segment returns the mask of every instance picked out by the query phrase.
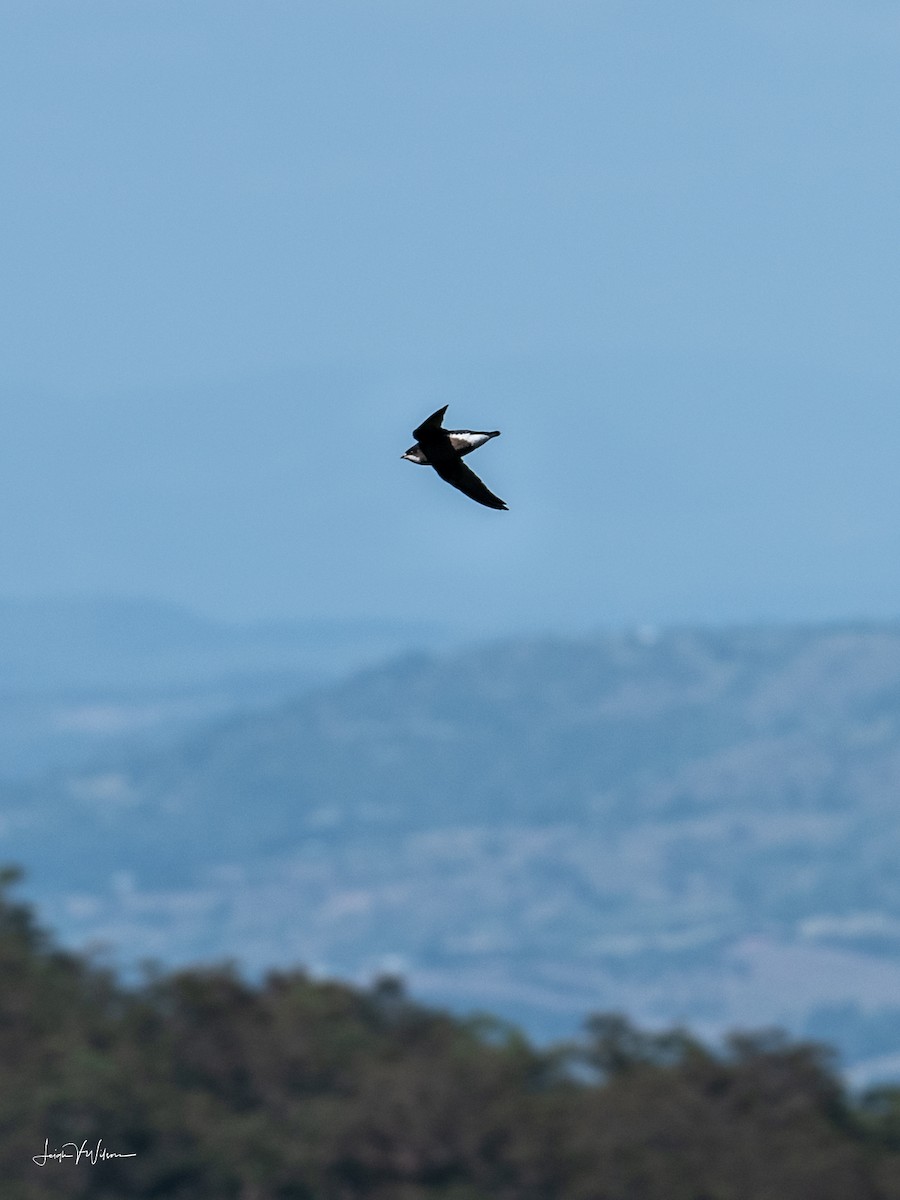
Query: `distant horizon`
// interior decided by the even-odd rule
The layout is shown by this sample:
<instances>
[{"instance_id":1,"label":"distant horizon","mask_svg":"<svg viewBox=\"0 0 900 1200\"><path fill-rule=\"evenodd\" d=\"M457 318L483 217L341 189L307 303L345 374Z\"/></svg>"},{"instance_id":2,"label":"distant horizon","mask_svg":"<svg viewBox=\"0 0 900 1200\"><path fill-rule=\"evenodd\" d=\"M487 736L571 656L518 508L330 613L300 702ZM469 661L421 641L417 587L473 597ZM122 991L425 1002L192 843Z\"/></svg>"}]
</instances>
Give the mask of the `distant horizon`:
<instances>
[{"instance_id":1,"label":"distant horizon","mask_svg":"<svg viewBox=\"0 0 900 1200\"><path fill-rule=\"evenodd\" d=\"M395 614L350 613L338 616L321 612L269 613L240 617L219 616L197 604L171 597L150 594L86 591L31 594L22 592L0 592L0 608L6 605L61 610L115 609L166 613L181 616L223 629L242 630L284 626L341 629L348 628L440 630L455 637L509 637L550 635L577 636L632 634L654 636L683 629L832 628L851 628L900 625L900 606L895 614L842 614L802 617L691 618L687 617L656 620L630 620L569 624L506 623L492 632L484 626L456 627L414 616Z\"/></svg>"}]
</instances>

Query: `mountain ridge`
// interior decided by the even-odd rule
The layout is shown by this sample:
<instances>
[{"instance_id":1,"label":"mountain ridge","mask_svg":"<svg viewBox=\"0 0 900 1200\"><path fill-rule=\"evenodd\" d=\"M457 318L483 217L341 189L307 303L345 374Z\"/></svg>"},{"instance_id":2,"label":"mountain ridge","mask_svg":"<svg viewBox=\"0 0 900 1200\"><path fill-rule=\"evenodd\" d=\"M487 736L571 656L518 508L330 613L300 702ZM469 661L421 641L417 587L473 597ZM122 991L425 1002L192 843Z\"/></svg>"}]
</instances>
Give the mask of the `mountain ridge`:
<instances>
[{"instance_id":1,"label":"mountain ridge","mask_svg":"<svg viewBox=\"0 0 900 1200\"><path fill-rule=\"evenodd\" d=\"M478 1005L480 996L504 995L532 1029L553 1026L555 1012L624 1005L642 1020L758 1025L770 1020L798 1028L849 1005L857 1032L881 1012L877 1049L882 1058L899 1049L885 1035L886 1012L900 1005L900 804L900 623L817 627L642 630L580 638L518 638L447 653L407 655L252 715L220 721L169 750L47 780L13 806L25 822L0 848L26 862L58 925L74 940L97 939L179 960L225 953L245 958L252 969L296 959L357 979L392 961L431 988L428 996ZM56 829L57 845L37 847L47 827Z\"/></svg>"}]
</instances>

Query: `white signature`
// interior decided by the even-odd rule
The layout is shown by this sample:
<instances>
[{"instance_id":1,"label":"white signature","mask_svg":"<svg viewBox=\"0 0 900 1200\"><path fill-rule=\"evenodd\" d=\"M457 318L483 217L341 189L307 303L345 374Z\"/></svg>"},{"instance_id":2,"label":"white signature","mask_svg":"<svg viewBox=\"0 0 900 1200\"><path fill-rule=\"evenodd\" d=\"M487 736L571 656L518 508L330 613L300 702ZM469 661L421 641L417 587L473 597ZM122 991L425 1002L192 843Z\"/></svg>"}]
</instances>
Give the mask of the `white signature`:
<instances>
[{"instance_id":1,"label":"white signature","mask_svg":"<svg viewBox=\"0 0 900 1200\"><path fill-rule=\"evenodd\" d=\"M61 1162L66 1159L73 1159L77 1164L84 1158L94 1166L99 1161L113 1159L135 1157L137 1152L127 1153L120 1153L107 1150L102 1143L102 1139L98 1139L95 1147L88 1148L87 1140L82 1142L80 1146L74 1142L64 1143L61 1149L50 1151L49 1146L49 1139L45 1139L45 1145L43 1153L33 1157L33 1162L38 1166L43 1166L52 1161Z\"/></svg>"}]
</instances>

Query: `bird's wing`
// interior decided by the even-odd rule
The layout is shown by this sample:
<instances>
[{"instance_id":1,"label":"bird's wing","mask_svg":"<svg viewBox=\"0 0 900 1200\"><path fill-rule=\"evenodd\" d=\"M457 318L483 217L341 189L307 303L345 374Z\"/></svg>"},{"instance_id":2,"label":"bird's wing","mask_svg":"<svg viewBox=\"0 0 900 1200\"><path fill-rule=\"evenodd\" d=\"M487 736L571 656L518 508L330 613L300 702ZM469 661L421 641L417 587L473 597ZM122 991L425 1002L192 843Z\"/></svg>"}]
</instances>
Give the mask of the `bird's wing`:
<instances>
[{"instance_id":1,"label":"bird's wing","mask_svg":"<svg viewBox=\"0 0 900 1200\"><path fill-rule=\"evenodd\" d=\"M432 464L441 478L474 500L488 507L499 510L507 510L507 505L489 490L479 477L458 458Z\"/></svg>"},{"instance_id":2,"label":"bird's wing","mask_svg":"<svg viewBox=\"0 0 900 1200\"><path fill-rule=\"evenodd\" d=\"M427 418L418 428L413 431L413 436L417 442L433 437L441 430L442 420L448 406L447 404Z\"/></svg>"}]
</instances>

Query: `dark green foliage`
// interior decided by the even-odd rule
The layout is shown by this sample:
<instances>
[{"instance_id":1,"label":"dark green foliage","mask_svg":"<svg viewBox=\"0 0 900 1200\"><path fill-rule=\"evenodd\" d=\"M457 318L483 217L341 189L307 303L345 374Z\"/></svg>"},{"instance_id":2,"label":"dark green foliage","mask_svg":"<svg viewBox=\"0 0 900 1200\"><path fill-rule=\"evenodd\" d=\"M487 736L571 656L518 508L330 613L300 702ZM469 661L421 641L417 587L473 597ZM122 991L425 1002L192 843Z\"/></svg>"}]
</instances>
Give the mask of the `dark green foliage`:
<instances>
[{"instance_id":1,"label":"dark green foliage","mask_svg":"<svg viewBox=\"0 0 900 1200\"><path fill-rule=\"evenodd\" d=\"M384 977L367 990L311 980L301 972L271 974L257 986L226 967L161 974L130 990L80 958L60 953L34 924L27 909L4 898L0 906L0 1172L7 1200L447 1200L900 1200L900 1091L885 1089L852 1103L843 1091L822 1048L769 1035L736 1037L718 1054L681 1032L643 1034L619 1016L593 1016L580 1044L539 1052L512 1028L483 1017L464 1022L411 1003L399 980ZM137 1154L130 1159L34 1164L47 1139L51 1151L71 1142Z\"/></svg>"}]
</instances>

